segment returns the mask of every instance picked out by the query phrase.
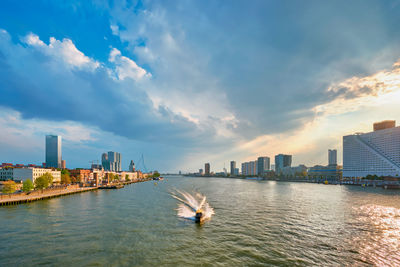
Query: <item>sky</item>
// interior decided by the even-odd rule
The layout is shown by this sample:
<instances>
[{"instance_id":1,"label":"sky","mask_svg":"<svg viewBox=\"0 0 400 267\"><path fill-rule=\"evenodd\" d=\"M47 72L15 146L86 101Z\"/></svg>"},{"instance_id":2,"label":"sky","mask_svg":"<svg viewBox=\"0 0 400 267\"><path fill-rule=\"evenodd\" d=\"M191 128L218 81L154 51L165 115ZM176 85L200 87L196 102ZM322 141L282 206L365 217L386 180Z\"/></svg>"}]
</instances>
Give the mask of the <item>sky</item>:
<instances>
[{"instance_id":1,"label":"sky","mask_svg":"<svg viewBox=\"0 0 400 267\"><path fill-rule=\"evenodd\" d=\"M210 161L212 171L221 171L232 159L238 163L269 155L273 164L274 155L281 153L293 155L293 165L327 165L329 149L338 149L338 162L342 163L342 137L349 134L372 131L373 122L391 119L400 120L400 1L360 0L350 1L256 1L183 0L165 1L101 1L2 0L0 5L0 162L41 164L45 157L45 134L57 134L63 137L62 154L69 168L90 167L90 162L101 159L102 152L115 151L122 153L122 167L127 170L130 160L137 162L143 156L147 169L165 172L194 172Z\"/></svg>"}]
</instances>

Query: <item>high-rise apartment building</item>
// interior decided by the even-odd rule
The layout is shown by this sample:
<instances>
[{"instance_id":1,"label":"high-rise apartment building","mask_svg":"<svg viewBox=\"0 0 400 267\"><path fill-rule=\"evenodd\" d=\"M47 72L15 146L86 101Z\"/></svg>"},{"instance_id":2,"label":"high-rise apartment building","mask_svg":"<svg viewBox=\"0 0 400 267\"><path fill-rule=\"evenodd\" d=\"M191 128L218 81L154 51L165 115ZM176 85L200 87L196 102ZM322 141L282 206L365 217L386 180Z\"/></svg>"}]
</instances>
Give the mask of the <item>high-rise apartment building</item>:
<instances>
[{"instance_id":1,"label":"high-rise apartment building","mask_svg":"<svg viewBox=\"0 0 400 267\"><path fill-rule=\"evenodd\" d=\"M275 156L275 171L278 175L281 172L282 168L287 167L291 167L292 159L292 155L289 155L279 154Z\"/></svg>"},{"instance_id":2,"label":"high-rise apartment building","mask_svg":"<svg viewBox=\"0 0 400 267\"><path fill-rule=\"evenodd\" d=\"M62 145L61 136L53 135L46 135L46 167L59 168L61 168L62 154Z\"/></svg>"},{"instance_id":3,"label":"high-rise apartment building","mask_svg":"<svg viewBox=\"0 0 400 267\"><path fill-rule=\"evenodd\" d=\"M262 175L267 171L270 169L270 158L268 157L258 157L257 162L257 173L258 175Z\"/></svg>"},{"instance_id":4,"label":"high-rise apartment building","mask_svg":"<svg viewBox=\"0 0 400 267\"><path fill-rule=\"evenodd\" d=\"M343 137L343 177L364 177L368 175L389 176L393 176L400 175L400 127L395 127L392 122L384 127L374 125L375 131L363 134L359 133ZM388 128L386 126L394 126Z\"/></svg>"},{"instance_id":5,"label":"high-rise apartment building","mask_svg":"<svg viewBox=\"0 0 400 267\"><path fill-rule=\"evenodd\" d=\"M329 166L336 166L337 164L337 150L335 149L329 149L328 152L328 160Z\"/></svg>"},{"instance_id":6,"label":"high-rise apartment building","mask_svg":"<svg viewBox=\"0 0 400 267\"><path fill-rule=\"evenodd\" d=\"M205 175L210 175L210 163L205 163Z\"/></svg>"},{"instance_id":7,"label":"high-rise apartment building","mask_svg":"<svg viewBox=\"0 0 400 267\"><path fill-rule=\"evenodd\" d=\"M235 161L231 161L230 164L230 173L231 175L235 175L236 163Z\"/></svg>"},{"instance_id":8,"label":"high-rise apartment building","mask_svg":"<svg viewBox=\"0 0 400 267\"><path fill-rule=\"evenodd\" d=\"M121 154L117 152L114 152L110 151L107 153L103 153L102 156L102 164L104 168L104 170L109 171L121 172L122 171L121 164Z\"/></svg>"}]
</instances>

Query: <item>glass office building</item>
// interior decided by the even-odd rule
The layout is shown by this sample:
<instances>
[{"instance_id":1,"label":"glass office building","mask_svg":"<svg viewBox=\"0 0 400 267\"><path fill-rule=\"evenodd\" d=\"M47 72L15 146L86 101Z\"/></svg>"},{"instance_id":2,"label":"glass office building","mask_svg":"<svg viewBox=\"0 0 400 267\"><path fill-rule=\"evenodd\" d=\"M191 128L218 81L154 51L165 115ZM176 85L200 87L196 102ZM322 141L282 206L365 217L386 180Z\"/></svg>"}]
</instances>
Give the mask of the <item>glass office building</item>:
<instances>
[{"instance_id":1,"label":"glass office building","mask_svg":"<svg viewBox=\"0 0 400 267\"><path fill-rule=\"evenodd\" d=\"M46 167L61 168L62 154L62 145L61 136L53 135L47 135L46 138Z\"/></svg>"}]
</instances>

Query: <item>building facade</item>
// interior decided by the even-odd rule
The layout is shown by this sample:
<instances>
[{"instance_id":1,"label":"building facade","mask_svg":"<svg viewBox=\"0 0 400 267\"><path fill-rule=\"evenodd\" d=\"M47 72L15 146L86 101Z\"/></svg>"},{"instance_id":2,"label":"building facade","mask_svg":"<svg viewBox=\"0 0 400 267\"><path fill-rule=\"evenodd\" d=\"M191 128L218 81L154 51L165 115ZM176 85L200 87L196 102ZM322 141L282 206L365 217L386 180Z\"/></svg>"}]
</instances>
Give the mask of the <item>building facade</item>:
<instances>
[{"instance_id":1,"label":"building facade","mask_svg":"<svg viewBox=\"0 0 400 267\"><path fill-rule=\"evenodd\" d=\"M281 173L282 168L287 167L291 167L292 159L292 155L279 154L275 156L275 171L277 174Z\"/></svg>"},{"instance_id":2,"label":"building facade","mask_svg":"<svg viewBox=\"0 0 400 267\"><path fill-rule=\"evenodd\" d=\"M385 128L374 124L375 131L362 134L360 133L349 135L343 137L343 177L364 177L368 175L387 176L396 176L400 175L400 127Z\"/></svg>"},{"instance_id":3,"label":"building facade","mask_svg":"<svg viewBox=\"0 0 400 267\"><path fill-rule=\"evenodd\" d=\"M61 181L61 172L56 170L41 168L33 168L30 167L26 168L15 168L14 171L13 176L13 180L18 180L25 181L29 179L34 183L36 179L46 173L50 173L53 177L53 183L60 183Z\"/></svg>"},{"instance_id":4,"label":"building facade","mask_svg":"<svg viewBox=\"0 0 400 267\"><path fill-rule=\"evenodd\" d=\"M337 150L335 149L329 149L328 152L328 164L331 166L336 166L337 164Z\"/></svg>"},{"instance_id":5,"label":"building facade","mask_svg":"<svg viewBox=\"0 0 400 267\"><path fill-rule=\"evenodd\" d=\"M81 182L83 183L87 183L89 180L93 178L93 175L91 170L87 169L74 169L69 171L71 176L78 178L79 177Z\"/></svg>"},{"instance_id":6,"label":"building facade","mask_svg":"<svg viewBox=\"0 0 400 267\"><path fill-rule=\"evenodd\" d=\"M336 180L342 178L342 167L338 165L330 165L326 166L316 165L314 166L309 168L308 171L308 177L311 178L315 179Z\"/></svg>"},{"instance_id":7,"label":"building facade","mask_svg":"<svg viewBox=\"0 0 400 267\"><path fill-rule=\"evenodd\" d=\"M258 175L262 175L266 172L270 170L270 158L268 157L258 157L257 162L257 173Z\"/></svg>"},{"instance_id":8,"label":"building facade","mask_svg":"<svg viewBox=\"0 0 400 267\"><path fill-rule=\"evenodd\" d=\"M0 168L0 180L6 181L7 180L13 180L14 168L10 167L6 167L4 168Z\"/></svg>"},{"instance_id":9,"label":"building facade","mask_svg":"<svg viewBox=\"0 0 400 267\"><path fill-rule=\"evenodd\" d=\"M114 171L118 172L122 171L121 164L121 154L117 152L110 151L106 153L103 153L102 156L102 165L106 171Z\"/></svg>"},{"instance_id":10,"label":"building facade","mask_svg":"<svg viewBox=\"0 0 400 267\"><path fill-rule=\"evenodd\" d=\"M49 168L61 168L62 154L62 143L61 136L53 135L47 135L46 138L46 167Z\"/></svg>"},{"instance_id":11,"label":"building facade","mask_svg":"<svg viewBox=\"0 0 400 267\"><path fill-rule=\"evenodd\" d=\"M281 170L281 174L288 177L306 177L308 168L304 165L298 165L300 166L293 167L287 166L282 168Z\"/></svg>"},{"instance_id":12,"label":"building facade","mask_svg":"<svg viewBox=\"0 0 400 267\"><path fill-rule=\"evenodd\" d=\"M210 163L205 163L205 175L210 175Z\"/></svg>"},{"instance_id":13,"label":"building facade","mask_svg":"<svg viewBox=\"0 0 400 267\"><path fill-rule=\"evenodd\" d=\"M230 164L230 174L232 175L236 175L235 172L236 166L236 162L235 161L231 161Z\"/></svg>"}]
</instances>

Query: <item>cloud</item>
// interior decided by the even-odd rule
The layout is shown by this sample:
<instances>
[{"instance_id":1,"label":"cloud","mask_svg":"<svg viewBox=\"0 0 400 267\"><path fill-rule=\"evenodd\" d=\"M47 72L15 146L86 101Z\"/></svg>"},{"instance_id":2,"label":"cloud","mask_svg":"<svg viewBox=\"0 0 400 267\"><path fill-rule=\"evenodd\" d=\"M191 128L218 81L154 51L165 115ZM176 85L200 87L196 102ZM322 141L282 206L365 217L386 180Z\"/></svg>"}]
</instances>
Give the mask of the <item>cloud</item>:
<instances>
[{"instance_id":1,"label":"cloud","mask_svg":"<svg viewBox=\"0 0 400 267\"><path fill-rule=\"evenodd\" d=\"M123 80L127 78L130 78L136 81L141 79L144 78L148 78L152 75L142 68L137 65L136 62L129 58L121 55L121 53L118 49L114 48L113 48L110 53L109 57L109 61L115 64L115 71L117 75L118 79Z\"/></svg>"},{"instance_id":2,"label":"cloud","mask_svg":"<svg viewBox=\"0 0 400 267\"><path fill-rule=\"evenodd\" d=\"M400 60L399 60L393 64L392 69L379 71L373 74L365 76L354 76L343 81L335 83L329 86L326 91L326 95L330 97L331 101L317 106L314 109L316 113L334 114L338 115L347 112L357 110L364 106L374 106L379 105L382 98L386 95L393 93L400 93L400 71L399 64Z\"/></svg>"},{"instance_id":3,"label":"cloud","mask_svg":"<svg viewBox=\"0 0 400 267\"><path fill-rule=\"evenodd\" d=\"M100 66L100 63L86 56L80 51L79 51L71 40L66 38L61 41L57 40L53 37L50 38L49 45L46 45L36 34L30 33L21 39L27 44L39 50L43 53L54 58L58 58L64 62L69 66L81 69L84 68L94 70Z\"/></svg>"}]
</instances>

